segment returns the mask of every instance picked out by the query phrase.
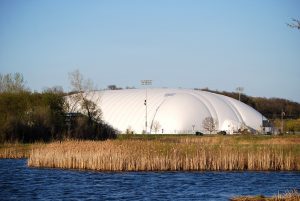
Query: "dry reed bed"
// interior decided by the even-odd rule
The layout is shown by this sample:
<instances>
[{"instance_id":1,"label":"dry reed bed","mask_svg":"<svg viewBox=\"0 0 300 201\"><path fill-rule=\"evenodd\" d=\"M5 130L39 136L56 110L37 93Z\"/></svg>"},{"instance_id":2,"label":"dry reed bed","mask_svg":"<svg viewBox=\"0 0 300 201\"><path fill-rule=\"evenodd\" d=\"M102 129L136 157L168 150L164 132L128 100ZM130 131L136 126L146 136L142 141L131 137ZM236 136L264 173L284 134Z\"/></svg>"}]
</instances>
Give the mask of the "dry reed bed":
<instances>
[{"instance_id":1,"label":"dry reed bed","mask_svg":"<svg viewBox=\"0 0 300 201\"><path fill-rule=\"evenodd\" d=\"M246 145L271 145L269 144L278 145L300 145L300 136L297 135L273 136L241 135L225 136L219 135L215 135L211 136L198 137L194 136L189 136L177 138L176 137L169 139L172 140L177 140L177 142L193 143L204 144L216 144L231 145L235 144ZM167 141L168 137L162 139L163 141Z\"/></svg>"},{"instance_id":2,"label":"dry reed bed","mask_svg":"<svg viewBox=\"0 0 300 201\"><path fill-rule=\"evenodd\" d=\"M231 201L300 201L300 193L296 190L292 190L285 193L276 195L272 197L258 196L244 196L236 197L229 200Z\"/></svg>"},{"instance_id":3,"label":"dry reed bed","mask_svg":"<svg viewBox=\"0 0 300 201\"><path fill-rule=\"evenodd\" d=\"M227 140L219 142L220 139L190 138L187 137L183 138L176 138L148 140L119 140L99 142L91 141L68 141L51 143L43 147L32 150L27 164L32 167L66 168L77 169L86 169L104 171L178 171L182 170L187 171L220 170L300 170L299 145L295 145L291 144L287 145L270 145L266 144L240 145L230 144Z\"/></svg>"},{"instance_id":4,"label":"dry reed bed","mask_svg":"<svg viewBox=\"0 0 300 201\"><path fill-rule=\"evenodd\" d=\"M27 145L16 143L5 143L0 146L0 159L5 158L13 159L28 158L30 154L32 147L31 145Z\"/></svg>"}]
</instances>

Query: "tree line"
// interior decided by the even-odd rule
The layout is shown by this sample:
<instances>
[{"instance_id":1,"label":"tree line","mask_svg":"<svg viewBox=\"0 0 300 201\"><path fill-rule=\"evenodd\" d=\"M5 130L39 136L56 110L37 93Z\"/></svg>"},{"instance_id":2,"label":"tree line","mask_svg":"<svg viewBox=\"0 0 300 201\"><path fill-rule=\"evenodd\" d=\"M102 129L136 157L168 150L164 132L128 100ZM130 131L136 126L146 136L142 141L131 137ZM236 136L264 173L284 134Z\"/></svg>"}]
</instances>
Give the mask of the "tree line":
<instances>
[{"instance_id":1,"label":"tree line","mask_svg":"<svg viewBox=\"0 0 300 201\"><path fill-rule=\"evenodd\" d=\"M266 118L274 120L274 119L281 118L281 114L282 116L283 114L285 119L296 119L300 118L300 104L286 99L278 98L274 98L254 97L243 94L241 94L240 97L241 102L242 102L252 107L258 111L266 117ZM231 92L221 91L211 90L207 88L203 88L205 89L202 89L201 90L215 93L231 97L238 100L239 98L239 94L235 92ZM196 90L200 90L201 89L196 89Z\"/></svg>"},{"instance_id":2,"label":"tree line","mask_svg":"<svg viewBox=\"0 0 300 201\"><path fill-rule=\"evenodd\" d=\"M57 87L43 90L42 92L32 92L25 86L25 82L22 74L17 73L13 74L8 74L4 75L0 74L0 142L25 142L46 141L70 139L84 139L103 140L116 137L116 130L101 121L101 111L96 104L81 96L76 102L77 108L81 108L82 114L77 112L68 110L70 103L66 97L67 94L62 91L62 89ZM80 80L76 80L71 75L71 85L75 88L83 82L83 78L77 70ZM84 94L83 91L79 91L75 94ZM84 115L87 110L90 115Z\"/></svg>"}]
</instances>

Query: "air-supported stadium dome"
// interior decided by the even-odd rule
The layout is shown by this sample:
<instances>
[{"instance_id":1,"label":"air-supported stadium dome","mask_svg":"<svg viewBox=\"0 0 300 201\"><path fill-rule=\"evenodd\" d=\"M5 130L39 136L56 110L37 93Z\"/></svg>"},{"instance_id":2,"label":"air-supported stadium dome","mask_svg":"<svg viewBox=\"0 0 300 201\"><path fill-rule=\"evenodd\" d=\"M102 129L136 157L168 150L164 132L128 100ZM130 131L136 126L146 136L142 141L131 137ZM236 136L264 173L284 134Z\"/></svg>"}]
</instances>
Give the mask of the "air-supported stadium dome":
<instances>
[{"instance_id":1,"label":"air-supported stadium dome","mask_svg":"<svg viewBox=\"0 0 300 201\"><path fill-rule=\"evenodd\" d=\"M136 133L144 133L146 129L146 115L147 117L147 133L158 133L171 134L194 133L197 131L204 133L209 133L203 127L203 120L207 117L211 117L217 121L217 131L225 131L228 133L233 133L237 131L241 128L247 128L253 131L261 131L262 121L266 119L258 112L244 103L229 97L204 91L184 89L128 89L124 90L112 90L98 91L90 98L96 102L101 108L103 114L102 119L124 134L128 129ZM146 113L146 106L145 104L147 94L147 116Z\"/></svg>"}]
</instances>

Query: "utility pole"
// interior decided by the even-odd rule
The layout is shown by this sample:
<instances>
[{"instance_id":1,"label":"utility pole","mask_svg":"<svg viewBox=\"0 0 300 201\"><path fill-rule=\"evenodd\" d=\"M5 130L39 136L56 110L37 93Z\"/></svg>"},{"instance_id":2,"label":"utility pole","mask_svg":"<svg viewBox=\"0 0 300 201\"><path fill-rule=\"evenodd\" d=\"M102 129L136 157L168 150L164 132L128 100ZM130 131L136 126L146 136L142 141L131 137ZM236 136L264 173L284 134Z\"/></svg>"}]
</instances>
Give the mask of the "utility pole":
<instances>
[{"instance_id":1,"label":"utility pole","mask_svg":"<svg viewBox=\"0 0 300 201\"><path fill-rule=\"evenodd\" d=\"M241 93L243 93L244 89L243 87L237 87L236 90L238 92L239 96L239 101L241 101L240 96L241 98Z\"/></svg>"},{"instance_id":2,"label":"utility pole","mask_svg":"<svg viewBox=\"0 0 300 201\"><path fill-rule=\"evenodd\" d=\"M145 109L145 132L148 133L147 118L147 111L148 99L147 90L147 86L152 85L152 80L141 80L141 84L146 86L146 96L144 101Z\"/></svg>"}]
</instances>

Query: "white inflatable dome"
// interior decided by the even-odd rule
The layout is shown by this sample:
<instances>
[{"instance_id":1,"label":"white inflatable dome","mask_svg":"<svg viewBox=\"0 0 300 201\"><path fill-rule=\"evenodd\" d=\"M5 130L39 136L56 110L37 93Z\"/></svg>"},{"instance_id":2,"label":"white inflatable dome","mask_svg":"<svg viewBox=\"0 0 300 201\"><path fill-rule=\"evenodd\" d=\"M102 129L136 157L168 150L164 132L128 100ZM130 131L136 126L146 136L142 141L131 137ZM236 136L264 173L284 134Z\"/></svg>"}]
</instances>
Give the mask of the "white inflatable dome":
<instances>
[{"instance_id":1,"label":"white inflatable dome","mask_svg":"<svg viewBox=\"0 0 300 201\"><path fill-rule=\"evenodd\" d=\"M129 130L135 133L146 133L181 134L194 133L197 131L204 133L209 133L203 127L203 120L207 117L211 117L217 121L217 131L225 131L228 133L233 133L237 131L241 128L247 128L253 131L261 131L262 121L266 119L258 112L244 103L229 97L204 91L185 89L127 89L125 90L110 90L98 91L92 96L88 96L91 100L96 102L100 107L102 111L102 117L103 121L111 125L122 133L124 133ZM146 92L147 94L147 132L146 129L146 104L145 106Z\"/></svg>"}]
</instances>

